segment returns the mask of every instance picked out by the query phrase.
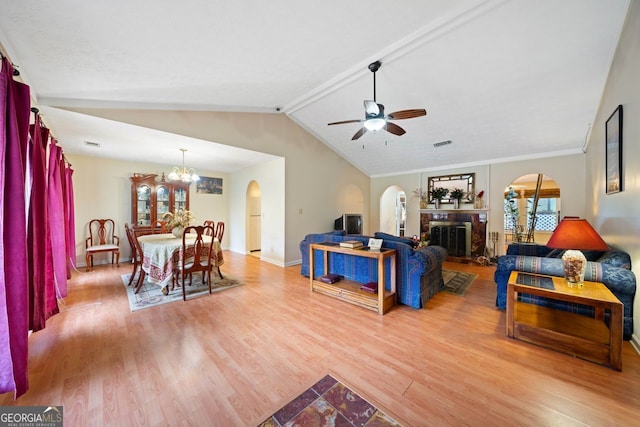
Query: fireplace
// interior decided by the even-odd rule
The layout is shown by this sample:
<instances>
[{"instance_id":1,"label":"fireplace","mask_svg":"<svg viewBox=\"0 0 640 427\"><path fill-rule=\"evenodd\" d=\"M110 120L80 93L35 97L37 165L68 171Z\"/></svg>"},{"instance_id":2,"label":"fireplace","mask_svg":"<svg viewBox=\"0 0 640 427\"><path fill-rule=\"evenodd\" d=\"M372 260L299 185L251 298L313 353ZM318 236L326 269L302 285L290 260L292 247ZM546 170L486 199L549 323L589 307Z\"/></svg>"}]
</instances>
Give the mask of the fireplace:
<instances>
[{"instance_id":1,"label":"fireplace","mask_svg":"<svg viewBox=\"0 0 640 427\"><path fill-rule=\"evenodd\" d=\"M441 246L447 250L449 256L462 257L471 257L471 222L434 221L429 222L430 238L430 244Z\"/></svg>"},{"instance_id":2,"label":"fireplace","mask_svg":"<svg viewBox=\"0 0 640 427\"><path fill-rule=\"evenodd\" d=\"M439 245L446 248L450 257L472 259L485 254L486 244L487 210L461 210L430 209L421 211L420 219L421 223L420 228L421 236L425 236L431 245Z\"/></svg>"}]
</instances>

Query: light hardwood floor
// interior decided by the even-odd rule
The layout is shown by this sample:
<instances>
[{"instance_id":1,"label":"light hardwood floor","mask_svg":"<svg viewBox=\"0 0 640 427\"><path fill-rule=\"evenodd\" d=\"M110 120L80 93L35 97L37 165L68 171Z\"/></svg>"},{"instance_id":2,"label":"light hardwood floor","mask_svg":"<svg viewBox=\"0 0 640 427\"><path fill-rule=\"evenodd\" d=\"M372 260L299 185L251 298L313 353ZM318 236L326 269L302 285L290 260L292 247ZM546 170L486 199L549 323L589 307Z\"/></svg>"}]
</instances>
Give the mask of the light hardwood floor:
<instances>
[{"instance_id":1,"label":"light hardwood floor","mask_svg":"<svg viewBox=\"0 0 640 427\"><path fill-rule=\"evenodd\" d=\"M255 426L328 372L405 426L475 425L638 425L640 421L640 356L624 341L622 372L505 337L505 313L494 308L495 290L492 268L446 262L445 268L477 272L479 276L464 297L439 292L422 311L399 305L385 316L309 291L309 280L299 275L299 267L281 268L252 257L226 252L223 272L243 281L246 285L185 302L181 301L131 313L120 275L130 271L130 266L102 266L89 273L75 272L61 313L50 319L46 329L30 336L29 392L14 402L11 394L0 395L0 405L63 405L65 426L129 426L136 425Z\"/></svg>"}]
</instances>

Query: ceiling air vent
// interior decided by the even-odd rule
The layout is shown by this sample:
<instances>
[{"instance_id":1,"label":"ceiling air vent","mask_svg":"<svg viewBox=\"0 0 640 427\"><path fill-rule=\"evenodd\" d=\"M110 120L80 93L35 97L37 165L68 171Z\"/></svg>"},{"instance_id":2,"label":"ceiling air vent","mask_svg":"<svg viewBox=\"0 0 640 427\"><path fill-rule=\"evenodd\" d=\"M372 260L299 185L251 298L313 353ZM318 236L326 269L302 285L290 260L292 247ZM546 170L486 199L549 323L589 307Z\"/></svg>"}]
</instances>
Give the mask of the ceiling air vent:
<instances>
[{"instance_id":1,"label":"ceiling air vent","mask_svg":"<svg viewBox=\"0 0 640 427\"><path fill-rule=\"evenodd\" d=\"M450 144L453 142L451 140L448 140L439 142L433 144L434 147L438 147Z\"/></svg>"},{"instance_id":2,"label":"ceiling air vent","mask_svg":"<svg viewBox=\"0 0 640 427\"><path fill-rule=\"evenodd\" d=\"M100 147L100 144L95 142L89 141L84 141L86 146L93 147L97 148Z\"/></svg>"}]
</instances>

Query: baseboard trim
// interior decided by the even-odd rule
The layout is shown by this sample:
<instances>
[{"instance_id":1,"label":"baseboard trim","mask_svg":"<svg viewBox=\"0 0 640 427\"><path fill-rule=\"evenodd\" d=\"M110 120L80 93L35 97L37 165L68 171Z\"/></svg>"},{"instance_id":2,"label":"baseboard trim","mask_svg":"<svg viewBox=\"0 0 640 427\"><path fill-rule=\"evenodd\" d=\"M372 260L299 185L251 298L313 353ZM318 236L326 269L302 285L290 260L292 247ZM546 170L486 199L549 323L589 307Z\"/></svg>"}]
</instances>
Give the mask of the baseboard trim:
<instances>
[{"instance_id":1,"label":"baseboard trim","mask_svg":"<svg viewBox=\"0 0 640 427\"><path fill-rule=\"evenodd\" d=\"M640 355L640 338L634 333L631 338L630 342L632 346L639 355Z\"/></svg>"}]
</instances>

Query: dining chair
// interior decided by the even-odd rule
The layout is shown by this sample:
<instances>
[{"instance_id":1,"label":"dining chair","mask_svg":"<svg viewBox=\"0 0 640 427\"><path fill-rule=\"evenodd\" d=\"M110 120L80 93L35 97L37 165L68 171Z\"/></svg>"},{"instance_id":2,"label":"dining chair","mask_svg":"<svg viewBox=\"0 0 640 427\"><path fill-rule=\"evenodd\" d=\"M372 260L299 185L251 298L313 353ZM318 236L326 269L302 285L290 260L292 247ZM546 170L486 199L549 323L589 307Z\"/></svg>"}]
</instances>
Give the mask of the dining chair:
<instances>
[{"instance_id":1,"label":"dining chair","mask_svg":"<svg viewBox=\"0 0 640 427\"><path fill-rule=\"evenodd\" d=\"M115 222L111 219L94 219L89 222L89 236L85 240L86 264L86 271L90 271L93 266L94 260L94 255L98 253L110 252L112 258L111 263L113 264L115 259L115 263L119 268L119 238L115 233Z\"/></svg>"},{"instance_id":2,"label":"dining chair","mask_svg":"<svg viewBox=\"0 0 640 427\"><path fill-rule=\"evenodd\" d=\"M152 233L155 234L161 233L162 234L171 232L168 229L168 221L164 220L156 220Z\"/></svg>"},{"instance_id":3,"label":"dining chair","mask_svg":"<svg viewBox=\"0 0 640 427\"><path fill-rule=\"evenodd\" d=\"M225 226L224 222L221 221L217 223L215 230L215 236L220 243L222 242L223 235L224 235Z\"/></svg>"},{"instance_id":4,"label":"dining chair","mask_svg":"<svg viewBox=\"0 0 640 427\"><path fill-rule=\"evenodd\" d=\"M215 231L216 224L215 221L209 220L205 220L203 224L204 226L208 226L212 228L212 230L207 230L206 232L211 234L207 234L205 235L212 236L213 236Z\"/></svg>"},{"instance_id":5,"label":"dining chair","mask_svg":"<svg viewBox=\"0 0 640 427\"><path fill-rule=\"evenodd\" d=\"M131 285L139 267L141 267L142 263L142 253L139 252L136 246L134 239L135 239L133 230L129 226L126 222L124 225L126 234L131 248L131 260L133 264L133 271L130 278L128 285L129 286Z\"/></svg>"},{"instance_id":6,"label":"dining chair","mask_svg":"<svg viewBox=\"0 0 640 427\"><path fill-rule=\"evenodd\" d=\"M209 226L189 226L184 229L182 237L182 258L176 270L176 274L180 279L181 287L182 285L183 300L186 301L186 286L185 279L187 275L191 276L194 272L203 272L203 281L208 283L210 295L212 292L210 269L212 264L213 246L213 238L207 242L204 238L209 230L213 234L213 228ZM186 237L190 233L192 238L195 233L195 240L193 245L187 243Z\"/></svg>"},{"instance_id":7,"label":"dining chair","mask_svg":"<svg viewBox=\"0 0 640 427\"><path fill-rule=\"evenodd\" d=\"M145 277L146 273L142 267L144 257L144 253L141 245L139 241L138 236L134 230L131 230L132 241L134 245L139 258L140 270L134 293L138 293L144 282Z\"/></svg>"},{"instance_id":8,"label":"dining chair","mask_svg":"<svg viewBox=\"0 0 640 427\"><path fill-rule=\"evenodd\" d=\"M224 222L220 221L221 222L218 222L216 226L215 237L218 241L221 246L222 244L222 239L224 234L225 226ZM217 266L218 274L221 280L223 277L219 266Z\"/></svg>"}]
</instances>

